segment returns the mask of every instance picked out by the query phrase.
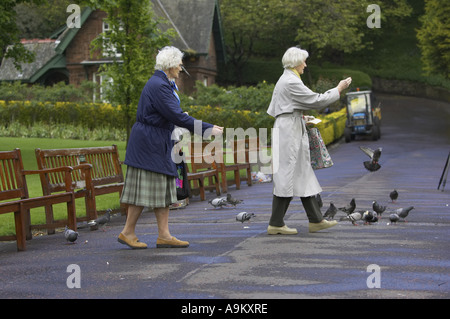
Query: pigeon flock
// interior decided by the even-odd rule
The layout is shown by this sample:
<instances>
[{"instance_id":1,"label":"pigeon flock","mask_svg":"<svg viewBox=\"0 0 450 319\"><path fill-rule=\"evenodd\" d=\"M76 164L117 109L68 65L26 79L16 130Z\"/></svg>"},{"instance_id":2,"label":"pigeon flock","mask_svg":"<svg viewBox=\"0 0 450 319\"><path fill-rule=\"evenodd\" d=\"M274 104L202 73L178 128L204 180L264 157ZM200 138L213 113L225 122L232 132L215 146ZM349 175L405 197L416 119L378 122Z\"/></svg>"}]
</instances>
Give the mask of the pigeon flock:
<instances>
[{"instance_id":1,"label":"pigeon flock","mask_svg":"<svg viewBox=\"0 0 450 319\"><path fill-rule=\"evenodd\" d=\"M358 225L357 221L361 221L366 225L378 222L382 218L382 214L386 212L389 216L389 220L393 225L399 221L403 221L406 222L406 218L410 211L415 208L412 206L390 210L387 210L387 206L379 204L376 200L372 201L372 209L356 210L356 202L354 197L349 204L343 207L336 208L333 202L331 202L329 207L324 214L324 218L328 220L333 220L338 211L344 212L345 216L340 217L339 221L349 221L354 225ZM359 148L371 159L368 161L364 161L363 164L366 169L371 172L375 172L381 168L379 162L383 148L380 147L374 150L368 147L360 146ZM389 197L392 203L396 202L399 195L398 191L395 189L389 193Z\"/></svg>"},{"instance_id":2,"label":"pigeon flock","mask_svg":"<svg viewBox=\"0 0 450 319\"><path fill-rule=\"evenodd\" d=\"M411 206L404 208L399 208L391 210L387 210L387 206L381 205L375 200L372 203L372 209L356 210L356 202L355 198L352 198L349 204L343 207L337 208L332 201L330 205L323 216L328 220L333 220L338 211L344 212L345 216L340 217L338 221L350 221L354 226L358 225L358 221L361 221L367 225L378 222L382 218L382 214L386 212L389 216L390 222L394 224L399 221L407 222L406 218L411 210L415 207ZM396 200L398 197L398 193L395 189L389 195L392 201Z\"/></svg>"}]
</instances>

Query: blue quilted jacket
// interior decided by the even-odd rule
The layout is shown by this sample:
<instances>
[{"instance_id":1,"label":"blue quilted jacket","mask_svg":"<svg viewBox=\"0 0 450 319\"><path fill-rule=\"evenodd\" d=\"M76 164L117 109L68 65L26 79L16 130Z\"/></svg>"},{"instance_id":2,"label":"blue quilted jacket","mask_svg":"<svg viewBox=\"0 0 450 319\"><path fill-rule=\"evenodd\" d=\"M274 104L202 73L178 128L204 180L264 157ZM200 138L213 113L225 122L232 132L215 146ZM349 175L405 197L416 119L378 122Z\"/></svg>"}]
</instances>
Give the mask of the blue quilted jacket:
<instances>
[{"instance_id":1,"label":"blue quilted jacket","mask_svg":"<svg viewBox=\"0 0 450 319\"><path fill-rule=\"evenodd\" d=\"M194 122L196 119L184 113L181 108L179 100L175 93L173 84L170 83L165 73L157 70L147 83L142 91L137 111L136 121L132 128L127 147L125 162L126 165L172 176L178 176L175 163L172 161L171 154L174 144L171 135L175 126L183 127L194 133ZM214 126L208 123L202 122L202 134L207 129Z\"/></svg>"}]
</instances>

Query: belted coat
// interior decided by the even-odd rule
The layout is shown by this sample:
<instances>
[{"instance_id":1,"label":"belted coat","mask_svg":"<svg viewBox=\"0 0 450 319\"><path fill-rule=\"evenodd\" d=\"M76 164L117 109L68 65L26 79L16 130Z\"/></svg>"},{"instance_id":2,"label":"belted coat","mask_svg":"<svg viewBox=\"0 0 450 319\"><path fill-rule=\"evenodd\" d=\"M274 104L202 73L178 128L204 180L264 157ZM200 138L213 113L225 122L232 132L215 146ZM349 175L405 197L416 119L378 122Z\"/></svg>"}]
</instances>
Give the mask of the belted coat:
<instances>
[{"instance_id":1,"label":"belted coat","mask_svg":"<svg viewBox=\"0 0 450 319\"><path fill-rule=\"evenodd\" d=\"M292 69L285 69L275 86L270 104L267 113L275 118L274 127L272 134L272 155L273 177L273 194L279 197L307 197L319 194L322 190L311 166L308 135L303 115L303 110L321 109L338 100L340 95L338 89L334 88L322 94L316 93L306 87L299 76Z\"/></svg>"}]
</instances>

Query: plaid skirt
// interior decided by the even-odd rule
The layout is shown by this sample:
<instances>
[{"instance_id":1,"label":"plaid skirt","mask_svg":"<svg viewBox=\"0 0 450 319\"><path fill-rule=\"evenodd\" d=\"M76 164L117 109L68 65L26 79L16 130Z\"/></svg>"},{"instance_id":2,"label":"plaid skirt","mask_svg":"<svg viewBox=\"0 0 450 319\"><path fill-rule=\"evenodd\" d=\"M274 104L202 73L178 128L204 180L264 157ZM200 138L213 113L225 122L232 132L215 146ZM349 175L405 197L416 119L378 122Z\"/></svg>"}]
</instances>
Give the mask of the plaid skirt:
<instances>
[{"instance_id":1,"label":"plaid skirt","mask_svg":"<svg viewBox=\"0 0 450 319\"><path fill-rule=\"evenodd\" d=\"M176 186L176 178L168 175L153 172L137 168L131 166L127 166L127 171L123 189L120 201L122 203L152 208L160 208L167 207L171 204L177 201Z\"/></svg>"}]
</instances>

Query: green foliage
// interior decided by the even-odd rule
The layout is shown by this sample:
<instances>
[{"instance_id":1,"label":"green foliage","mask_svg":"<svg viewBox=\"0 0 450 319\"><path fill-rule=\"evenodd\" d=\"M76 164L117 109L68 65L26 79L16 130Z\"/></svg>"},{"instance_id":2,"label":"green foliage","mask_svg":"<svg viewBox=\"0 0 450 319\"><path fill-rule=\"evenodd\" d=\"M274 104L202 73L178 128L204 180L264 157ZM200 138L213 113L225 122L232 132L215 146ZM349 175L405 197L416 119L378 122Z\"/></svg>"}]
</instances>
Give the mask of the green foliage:
<instances>
[{"instance_id":1,"label":"green foliage","mask_svg":"<svg viewBox=\"0 0 450 319\"><path fill-rule=\"evenodd\" d=\"M298 0L268 0L264 1L256 0L241 1L233 0L222 0L221 6L228 56L231 66L227 73L233 73L235 83L239 85L244 84L247 73L244 69L249 59L259 57L268 58L277 57L280 61L282 55L288 47L298 45L310 52L310 62L319 63L330 59L337 60L342 56L352 52L364 51L372 48L374 37L381 33L367 27L366 21L370 14L367 10L367 6L373 2L369 0L350 0L338 1L320 0L316 1ZM380 3L382 12L381 17L383 29L386 23L398 26L411 14L412 10L407 0L393 0ZM260 81L269 79L261 77Z\"/></svg>"},{"instance_id":2,"label":"green foliage","mask_svg":"<svg viewBox=\"0 0 450 319\"><path fill-rule=\"evenodd\" d=\"M309 66L307 72L311 72L312 76L313 83L316 83L310 87L318 92L322 93L329 89L334 87L343 79L348 77L352 77L352 87L372 87L372 81L370 77L367 73L357 70L350 69L346 68L327 67ZM323 90L324 81L328 82L327 89Z\"/></svg>"},{"instance_id":3,"label":"green foliage","mask_svg":"<svg viewBox=\"0 0 450 319\"><path fill-rule=\"evenodd\" d=\"M19 30L16 24L16 18L17 14L14 9L15 5L19 3L30 3L41 4L45 2L45 0L2 0L0 3L0 54L5 58L13 58L15 67L20 70L21 68L20 63L24 62L29 63L34 60L34 55L30 52L20 43ZM12 46L7 50L8 45Z\"/></svg>"},{"instance_id":4,"label":"green foliage","mask_svg":"<svg viewBox=\"0 0 450 319\"><path fill-rule=\"evenodd\" d=\"M448 79L450 79L450 4L448 1L426 0L425 13L420 20L422 24L420 29L417 32L417 37L419 41L419 46L422 51L422 61L424 65L424 69L428 75L432 73L438 73L443 75Z\"/></svg>"},{"instance_id":5,"label":"green foliage","mask_svg":"<svg viewBox=\"0 0 450 319\"><path fill-rule=\"evenodd\" d=\"M37 84L30 86L26 84L23 84L18 81L16 82L0 82L0 100L9 101L13 100L17 101L32 100L35 102L82 102L84 103L91 102L96 83L89 81L83 81L79 88L72 85L67 85L63 82L60 82L51 87L45 87Z\"/></svg>"},{"instance_id":6,"label":"green foliage","mask_svg":"<svg viewBox=\"0 0 450 319\"><path fill-rule=\"evenodd\" d=\"M264 112L266 111L271 99L272 93L274 88L274 84L270 84L264 81L254 86L245 87L245 86L238 87L232 86L225 88L214 84L214 85L207 87L200 82L196 82L196 91L193 96L187 99L183 97L183 105L189 104L194 105L207 105L218 106L234 110L244 110Z\"/></svg>"},{"instance_id":7,"label":"green foliage","mask_svg":"<svg viewBox=\"0 0 450 319\"><path fill-rule=\"evenodd\" d=\"M17 101L0 101L0 126L7 130L12 124L17 124L29 127L36 125L46 125L50 127L71 125L75 127L81 126L86 130L92 130L104 127L125 130L125 123L121 115L121 107L114 107L110 104L100 103L53 102Z\"/></svg>"},{"instance_id":8,"label":"green foliage","mask_svg":"<svg viewBox=\"0 0 450 319\"><path fill-rule=\"evenodd\" d=\"M38 3L28 1L17 4L14 9L17 13L16 22L19 32L20 38L30 39L41 38L47 38L67 22L66 21L68 16L67 9L68 5L76 2L72 0L45 0Z\"/></svg>"}]
</instances>

